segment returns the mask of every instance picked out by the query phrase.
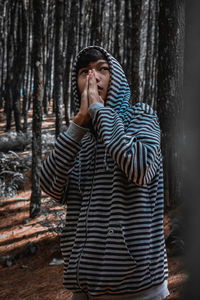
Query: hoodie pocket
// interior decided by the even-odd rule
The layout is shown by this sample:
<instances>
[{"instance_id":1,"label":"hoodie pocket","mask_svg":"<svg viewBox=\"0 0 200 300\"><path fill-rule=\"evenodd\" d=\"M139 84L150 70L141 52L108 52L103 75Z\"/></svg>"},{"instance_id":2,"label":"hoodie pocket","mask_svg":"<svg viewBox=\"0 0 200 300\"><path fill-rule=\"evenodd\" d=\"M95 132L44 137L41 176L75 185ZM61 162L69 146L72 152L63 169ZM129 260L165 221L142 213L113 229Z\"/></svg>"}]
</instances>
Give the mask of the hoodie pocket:
<instances>
[{"instance_id":1,"label":"hoodie pocket","mask_svg":"<svg viewBox=\"0 0 200 300\"><path fill-rule=\"evenodd\" d=\"M105 233L104 239L101 243L101 245L88 243L82 257L80 264L79 281L82 288L86 288L90 291L93 296L103 294L111 291L115 293L120 291L126 289L128 284L133 281L137 265L135 260L128 248L127 244L125 240L122 228L119 223L110 225ZM93 247L98 250L95 252L91 251Z\"/></svg>"},{"instance_id":2,"label":"hoodie pocket","mask_svg":"<svg viewBox=\"0 0 200 300\"><path fill-rule=\"evenodd\" d=\"M105 285L112 289L120 285L126 284L126 282L130 280L134 273L137 265L136 262L130 252L126 243L122 228L120 224L114 224L108 228L106 239L105 248L103 259L103 267L101 271L101 276L103 281Z\"/></svg>"},{"instance_id":3,"label":"hoodie pocket","mask_svg":"<svg viewBox=\"0 0 200 300\"><path fill-rule=\"evenodd\" d=\"M112 254L111 254L114 260L116 259L120 262L121 261L125 261L126 263L127 259L132 265L136 266L136 262L131 254L125 239L122 226L121 224L117 223L118 224L114 224L108 228L107 236L106 241L106 245L105 254L108 255L108 253L112 252Z\"/></svg>"}]
</instances>

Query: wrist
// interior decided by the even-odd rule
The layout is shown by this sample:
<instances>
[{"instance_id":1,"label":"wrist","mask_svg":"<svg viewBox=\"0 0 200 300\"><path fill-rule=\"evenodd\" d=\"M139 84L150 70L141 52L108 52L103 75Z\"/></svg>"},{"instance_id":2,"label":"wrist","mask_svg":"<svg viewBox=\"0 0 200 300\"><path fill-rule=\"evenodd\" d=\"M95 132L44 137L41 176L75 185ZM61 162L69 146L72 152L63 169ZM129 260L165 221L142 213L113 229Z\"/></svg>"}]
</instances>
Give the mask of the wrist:
<instances>
[{"instance_id":1,"label":"wrist","mask_svg":"<svg viewBox=\"0 0 200 300\"><path fill-rule=\"evenodd\" d=\"M79 113L74 117L73 121L74 123L80 126L86 126L88 123L90 118L89 114L87 117L82 115L83 114Z\"/></svg>"}]
</instances>

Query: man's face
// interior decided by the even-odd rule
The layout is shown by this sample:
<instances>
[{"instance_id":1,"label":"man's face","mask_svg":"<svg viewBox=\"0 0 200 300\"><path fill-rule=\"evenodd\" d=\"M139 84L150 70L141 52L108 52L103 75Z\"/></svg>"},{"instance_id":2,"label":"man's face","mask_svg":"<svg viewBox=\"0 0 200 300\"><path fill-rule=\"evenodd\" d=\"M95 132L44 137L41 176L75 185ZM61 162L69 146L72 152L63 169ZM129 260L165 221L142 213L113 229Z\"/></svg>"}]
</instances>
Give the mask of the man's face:
<instances>
[{"instance_id":1,"label":"man's face","mask_svg":"<svg viewBox=\"0 0 200 300\"><path fill-rule=\"evenodd\" d=\"M108 89L110 80L110 70L109 65L107 61L103 59L100 59L95 62L93 62L89 63L86 67L79 69L78 74L78 78L77 80L78 84L78 88L81 95L83 91L85 86L86 81L86 77L89 73L89 69L90 70L94 69L95 78L96 78L98 92L104 101L106 100L107 94Z\"/></svg>"}]
</instances>

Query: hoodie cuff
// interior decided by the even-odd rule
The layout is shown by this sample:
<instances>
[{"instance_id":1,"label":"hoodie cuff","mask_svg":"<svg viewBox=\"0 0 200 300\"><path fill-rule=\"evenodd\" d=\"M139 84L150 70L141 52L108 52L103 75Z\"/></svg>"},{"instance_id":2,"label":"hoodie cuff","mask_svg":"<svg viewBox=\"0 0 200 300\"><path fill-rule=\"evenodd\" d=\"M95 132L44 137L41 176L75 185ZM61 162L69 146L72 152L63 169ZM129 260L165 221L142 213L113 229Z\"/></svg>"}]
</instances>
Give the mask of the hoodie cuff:
<instances>
[{"instance_id":1,"label":"hoodie cuff","mask_svg":"<svg viewBox=\"0 0 200 300\"><path fill-rule=\"evenodd\" d=\"M89 130L88 128L85 128L78 125L72 121L69 126L66 132L66 134L67 134L72 138L77 141L80 142L82 138Z\"/></svg>"},{"instance_id":2,"label":"hoodie cuff","mask_svg":"<svg viewBox=\"0 0 200 300\"><path fill-rule=\"evenodd\" d=\"M94 103L93 103L89 106L88 111L89 115L90 113L91 118L95 118L94 117L99 109L104 108L104 105L102 103L96 102Z\"/></svg>"}]
</instances>

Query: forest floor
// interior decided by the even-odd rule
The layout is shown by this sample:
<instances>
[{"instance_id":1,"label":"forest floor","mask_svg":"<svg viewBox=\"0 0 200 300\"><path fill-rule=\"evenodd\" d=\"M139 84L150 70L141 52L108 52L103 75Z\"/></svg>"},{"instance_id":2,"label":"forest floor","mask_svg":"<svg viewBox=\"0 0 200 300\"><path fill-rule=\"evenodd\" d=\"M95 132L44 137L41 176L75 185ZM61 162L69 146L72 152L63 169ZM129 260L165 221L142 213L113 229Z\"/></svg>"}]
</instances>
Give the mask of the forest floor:
<instances>
[{"instance_id":1,"label":"forest floor","mask_svg":"<svg viewBox=\"0 0 200 300\"><path fill-rule=\"evenodd\" d=\"M58 265L50 264L54 258L62 259L59 246L59 237L55 232L51 232L47 226L53 227L48 224L55 224L55 211L59 212L62 208L58 205L51 207L52 213L48 213L48 220L47 222L45 213L41 213L41 215L33 219L29 219L29 207L31 192L30 169L27 173L27 180L21 189L14 195L0 200L0 299L5 300L20 300L24 299L31 300L49 300L60 299L71 300L71 293L64 290L62 285L63 275L63 264ZM165 299L170 300L181 299L185 283L187 279L187 275L184 269L184 257L181 255L169 256L168 260L169 266L169 285L170 295ZM179 209L175 208L165 212L164 223L165 236L169 235L170 225L170 219L172 215L180 214ZM42 130L49 129L53 130L53 118L46 118ZM0 135L4 135L5 123L2 118L0 121ZM28 155L31 161L31 150L18 152L18 156ZM42 194L42 204L47 207L49 198ZM48 223L46 227L43 225Z\"/></svg>"}]
</instances>

